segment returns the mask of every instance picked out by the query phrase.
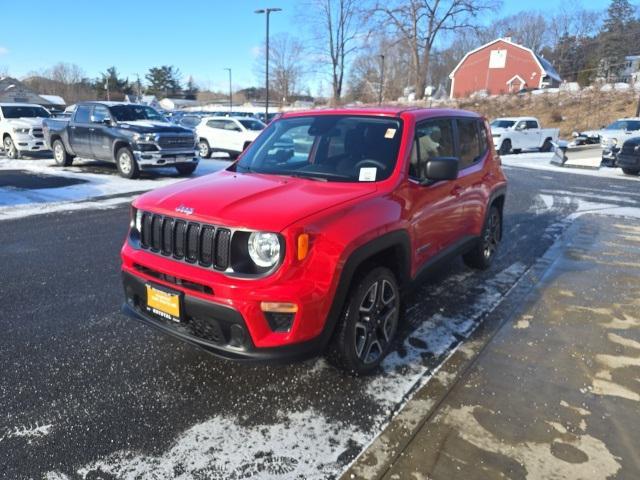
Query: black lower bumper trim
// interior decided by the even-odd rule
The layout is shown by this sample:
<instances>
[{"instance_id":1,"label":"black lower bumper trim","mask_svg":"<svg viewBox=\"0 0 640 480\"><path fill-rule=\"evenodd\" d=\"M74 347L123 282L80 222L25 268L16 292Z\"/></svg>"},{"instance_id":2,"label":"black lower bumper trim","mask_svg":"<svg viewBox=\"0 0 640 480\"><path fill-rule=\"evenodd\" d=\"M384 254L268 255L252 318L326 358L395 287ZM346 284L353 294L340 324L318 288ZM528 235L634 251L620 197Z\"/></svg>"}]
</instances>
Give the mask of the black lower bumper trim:
<instances>
[{"instance_id":1,"label":"black lower bumper trim","mask_svg":"<svg viewBox=\"0 0 640 480\"><path fill-rule=\"evenodd\" d=\"M313 357L320 353L324 344L319 337L310 341L280 347L266 348L258 348L253 345L243 318L240 313L232 308L199 299L185 294L182 298L183 321L178 323L160 318L146 311L146 284L154 284L123 271L122 275L126 299L122 307L122 312L131 317L155 328L166 334L203 349L221 358L237 360L263 362L285 362Z\"/></svg>"}]
</instances>

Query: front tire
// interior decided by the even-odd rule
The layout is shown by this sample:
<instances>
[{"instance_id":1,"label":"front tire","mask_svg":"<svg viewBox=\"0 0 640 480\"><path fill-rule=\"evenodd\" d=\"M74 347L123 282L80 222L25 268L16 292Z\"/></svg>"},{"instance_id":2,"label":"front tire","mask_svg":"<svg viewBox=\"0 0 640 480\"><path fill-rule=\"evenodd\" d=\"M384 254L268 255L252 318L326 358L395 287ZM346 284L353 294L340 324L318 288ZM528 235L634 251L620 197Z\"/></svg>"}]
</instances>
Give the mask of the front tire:
<instances>
[{"instance_id":1,"label":"front tire","mask_svg":"<svg viewBox=\"0 0 640 480\"><path fill-rule=\"evenodd\" d=\"M492 205L483 227L482 233L480 238L472 250L463 255L463 260L466 265L472 268L483 270L488 269L491 265L495 256L502 234L502 217L500 211L497 206Z\"/></svg>"},{"instance_id":2,"label":"front tire","mask_svg":"<svg viewBox=\"0 0 640 480\"><path fill-rule=\"evenodd\" d=\"M66 150L62 141L57 138L53 143L52 147L54 159L57 165L62 166L69 166L73 163L73 158Z\"/></svg>"},{"instance_id":3,"label":"front tire","mask_svg":"<svg viewBox=\"0 0 640 480\"><path fill-rule=\"evenodd\" d=\"M134 156L131 150L127 147L123 147L118 150L116 154L116 160L117 168L119 173L122 177L130 179L134 179L139 177L139 168Z\"/></svg>"},{"instance_id":4,"label":"front tire","mask_svg":"<svg viewBox=\"0 0 640 480\"><path fill-rule=\"evenodd\" d=\"M4 150L8 158L13 159L18 159L20 156L20 151L16 148L14 143L12 139L9 135L6 135L3 141Z\"/></svg>"},{"instance_id":5,"label":"front tire","mask_svg":"<svg viewBox=\"0 0 640 480\"><path fill-rule=\"evenodd\" d=\"M623 173L629 175L638 175L640 172L640 170L639 169L627 168L622 168Z\"/></svg>"},{"instance_id":6,"label":"front tire","mask_svg":"<svg viewBox=\"0 0 640 480\"><path fill-rule=\"evenodd\" d=\"M198 148L199 156L202 158L209 158L212 152L209 144L207 140L205 139L201 139L198 143Z\"/></svg>"},{"instance_id":7,"label":"front tire","mask_svg":"<svg viewBox=\"0 0 640 480\"><path fill-rule=\"evenodd\" d=\"M511 140L507 139L501 143L500 148L498 153L501 155L506 155L510 153L512 148Z\"/></svg>"},{"instance_id":8,"label":"front tire","mask_svg":"<svg viewBox=\"0 0 640 480\"><path fill-rule=\"evenodd\" d=\"M378 367L391 348L397 332L400 315L400 293L397 281L390 269L383 267L377 267L355 281L346 300L346 306L335 333L329 351L329 360L338 367L354 375L367 375Z\"/></svg>"},{"instance_id":9,"label":"front tire","mask_svg":"<svg viewBox=\"0 0 640 480\"><path fill-rule=\"evenodd\" d=\"M179 175L184 176L188 176L192 174L193 174L197 167L197 163L194 163L190 164L186 164L176 165L175 167L179 174Z\"/></svg>"}]
</instances>

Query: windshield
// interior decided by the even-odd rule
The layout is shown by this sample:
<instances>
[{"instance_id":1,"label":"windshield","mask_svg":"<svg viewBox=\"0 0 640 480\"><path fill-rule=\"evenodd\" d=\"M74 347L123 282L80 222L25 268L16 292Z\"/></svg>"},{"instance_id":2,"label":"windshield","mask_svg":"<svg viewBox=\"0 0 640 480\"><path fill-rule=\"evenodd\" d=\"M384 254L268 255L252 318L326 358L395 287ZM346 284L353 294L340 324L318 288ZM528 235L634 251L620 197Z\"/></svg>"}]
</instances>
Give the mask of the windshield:
<instances>
[{"instance_id":1,"label":"windshield","mask_svg":"<svg viewBox=\"0 0 640 480\"><path fill-rule=\"evenodd\" d=\"M258 120L252 119L239 119L238 121L248 130L259 131L263 130L266 126L265 124Z\"/></svg>"},{"instance_id":2,"label":"windshield","mask_svg":"<svg viewBox=\"0 0 640 480\"><path fill-rule=\"evenodd\" d=\"M123 122L141 120L153 120L162 122L166 122L165 118L153 108L147 106L133 105L116 105L109 108L115 120Z\"/></svg>"},{"instance_id":3,"label":"windshield","mask_svg":"<svg viewBox=\"0 0 640 480\"><path fill-rule=\"evenodd\" d=\"M507 120L494 120L490 125L491 127L500 128L508 128L512 127L515 123L515 121Z\"/></svg>"},{"instance_id":4,"label":"windshield","mask_svg":"<svg viewBox=\"0 0 640 480\"><path fill-rule=\"evenodd\" d=\"M42 107L36 106L5 106L1 107L4 118L10 119L13 118L34 118L38 117L45 118L49 118L50 116L49 112Z\"/></svg>"},{"instance_id":5,"label":"windshield","mask_svg":"<svg viewBox=\"0 0 640 480\"><path fill-rule=\"evenodd\" d=\"M640 120L621 120L614 122L606 127L606 130L620 130L631 131L640 130Z\"/></svg>"},{"instance_id":6,"label":"windshield","mask_svg":"<svg viewBox=\"0 0 640 480\"><path fill-rule=\"evenodd\" d=\"M384 180L390 176L396 164L401 135L401 123L399 119L358 116L319 115L283 119L273 122L249 147L239 162L231 167L239 172L251 172L281 175L289 175L326 181L367 182Z\"/></svg>"}]
</instances>

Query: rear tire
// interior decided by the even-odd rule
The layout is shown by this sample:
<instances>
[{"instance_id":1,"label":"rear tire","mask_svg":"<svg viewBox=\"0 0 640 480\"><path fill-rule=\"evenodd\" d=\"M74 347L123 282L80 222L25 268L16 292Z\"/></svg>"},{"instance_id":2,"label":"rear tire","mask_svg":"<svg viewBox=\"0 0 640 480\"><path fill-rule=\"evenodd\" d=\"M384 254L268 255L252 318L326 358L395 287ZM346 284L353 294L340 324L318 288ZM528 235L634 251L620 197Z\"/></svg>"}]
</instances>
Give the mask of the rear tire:
<instances>
[{"instance_id":1,"label":"rear tire","mask_svg":"<svg viewBox=\"0 0 640 480\"><path fill-rule=\"evenodd\" d=\"M70 166L73 161L73 156L69 155L65 148L63 142L59 139L57 139L53 142L52 147L55 163L60 166Z\"/></svg>"},{"instance_id":2,"label":"rear tire","mask_svg":"<svg viewBox=\"0 0 640 480\"><path fill-rule=\"evenodd\" d=\"M134 179L139 177L139 168L134 156L131 150L127 147L123 147L118 150L116 154L116 162L117 168L119 173L122 177L130 179Z\"/></svg>"},{"instance_id":3,"label":"rear tire","mask_svg":"<svg viewBox=\"0 0 640 480\"><path fill-rule=\"evenodd\" d=\"M176 165L175 167L179 174L179 175L184 176L188 176L192 174L193 174L197 167L197 163L194 163L190 164L186 164Z\"/></svg>"},{"instance_id":4,"label":"rear tire","mask_svg":"<svg viewBox=\"0 0 640 480\"><path fill-rule=\"evenodd\" d=\"M5 153L9 159L18 159L20 156L20 151L16 148L14 143L12 139L9 135L6 135L3 140L3 146Z\"/></svg>"},{"instance_id":5,"label":"rear tire","mask_svg":"<svg viewBox=\"0 0 640 480\"><path fill-rule=\"evenodd\" d=\"M550 138L546 138L541 148L540 149L541 152L549 152L551 151L553 147L552 142Z\"/></svg>"},{"instance_id":6,"label":"rear tire","mask_svg":"<svg viewBox=\"0 0 640 480\"><path fill-rule=\"evenodd\" d=\"M498 154L502 155L506 155L510 153L512 148L511 140L507 139L501 143Z\"/></svg>"},{"instance_id":7,"label":"rear tire","mask_svg":"<svg viewBox=\"0 0 640 480\"><path fill-rule=\"evenodd\" d=\"M640 172L640 170L639 169L627 168L622 168L623 173L629 175L638 175Z\"/></svg>"},{"instance_id":8,"label":"rear tire","mask_svg":"<svg viewBox=\"0 0 640 480\"><path fill-rule=\"evenodd\" d=\"M207 140L205 139L201 139L198 143L198 148L199 156L202 158L209 158L211 155L212 151L210 146Z\"/></svg>"},{"instance_id":9,"label":"rear tire","mask_svg":"<svg viewBox=\"0 0 640 480\"><path fill-rule=\"evenodd\" d=\"M472 268L483 270L488 269L491 265L495 256L502 234L502 217L499 209L496 205L492 205L483 227L482 233L480 238L472 250L463 255L463 260L466 265Z\"/></svg>"},{"instance_id":10,"label":"rear tire","mask_svg":"<svg viewBox=\"0 0 640 480\"><path fill-rule=\"evenodd\" d=\"M376 370L391 348L397 332L400 315L400 293L397 281L390 269L383 267L376 267L363 276L357 277L345 302L345 308L337 326L328 353L328 360L336 366L354 375L366 375Z\"/></svg>"}]
</instances>

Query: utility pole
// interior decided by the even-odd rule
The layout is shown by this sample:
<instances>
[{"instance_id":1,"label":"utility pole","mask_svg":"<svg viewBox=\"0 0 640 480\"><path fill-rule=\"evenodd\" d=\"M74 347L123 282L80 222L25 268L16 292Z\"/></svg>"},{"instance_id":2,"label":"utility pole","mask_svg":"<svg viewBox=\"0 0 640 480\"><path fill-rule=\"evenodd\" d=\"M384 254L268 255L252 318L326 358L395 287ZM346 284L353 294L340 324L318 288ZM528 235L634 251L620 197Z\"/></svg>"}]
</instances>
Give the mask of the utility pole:
<instances>
[{"instance_id":1,"label":"utility pole","mask_svg":"<svg viewBox=\"0 0 640 480\"><path fill-rule=\"evenodd\" d=\"M269 17L272 12L278 12L283 10L280 8L267 8L254 11L257 14L266 14L266 53L265 51L266 57L265 80L266 95L265 118L265 123L269 122L268 121L269 97Z\"/></svg>"},{"instance_id":2,"label":"utility pole","mask_svg":"<svg viewBox=\"0 0 640 480\"><path fill-rule=\"evenodd\" d=\"M229 116L231 116L232 108L232 73L231 68L226 68L223 70L227 70L229 74Z\"/></svg>"},{"instance_id":3,"label":"utility pole","mask_svg":"<svg viewBox=\"0 0 640 480\"><path fill-rule=\"evenodd\" d=\"M381 69L380 80L379 95L378 104L381 105L382 103L383 96L384 80L384 62L385 56L381 54L380 56L381 62Z\"/></svg>"}]
</instances>

